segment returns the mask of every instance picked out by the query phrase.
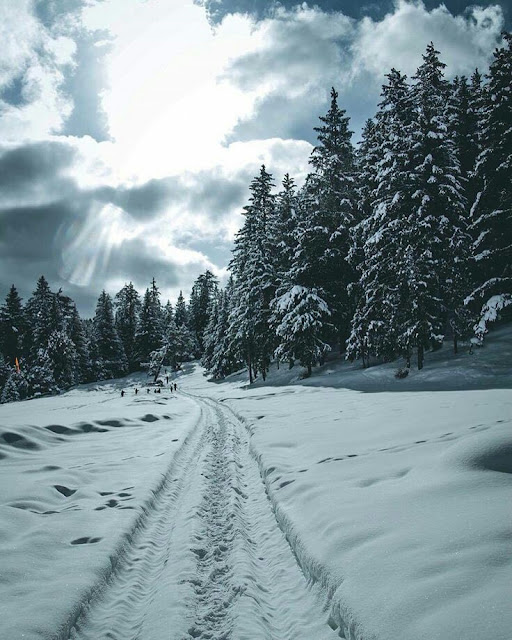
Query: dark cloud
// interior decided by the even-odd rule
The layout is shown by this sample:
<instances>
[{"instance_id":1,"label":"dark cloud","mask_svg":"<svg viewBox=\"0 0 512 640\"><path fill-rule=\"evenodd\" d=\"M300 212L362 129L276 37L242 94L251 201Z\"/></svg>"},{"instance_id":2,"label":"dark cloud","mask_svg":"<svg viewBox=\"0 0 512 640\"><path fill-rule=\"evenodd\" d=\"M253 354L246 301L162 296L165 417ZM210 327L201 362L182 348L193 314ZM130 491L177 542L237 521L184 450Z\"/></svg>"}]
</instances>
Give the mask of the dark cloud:
<instances>
[{"instance_id":1,"label":"dark cloud","mask_svg":"<svg viewBox=\"0 0 512 640\"><path fill-rule=\"evenodd\" d=\"M253 176L247 169L241 169L233 176L225 176L215 169L210 172L204 171L199 173L194 176L195 185L188 193L187 205L190 210L196 213L205 213L212 219L220 219L237 206L244 202L248 189L249 183Z\"/></svg>"},{"instance_id":2,"label":"dark cloud","mask_svg":"<svg viewBox=\"0 0 512 640\"><path fill-rule=\"evenodd\" d=\"M211 22L215 24L220 23L226 15L237 13L248 14L259 20L273 16L277 7L291 9L302 3L296 0L282 0L278 2L271 0L196 0L197 4L204 7ZM312 6L316 6L326 12L337 11L354 18L359 18L365 15L369 15L374 18L380 17L394 5L393 0L382 0L378 2L370 2L362 4L357 0L316 0L308 4Z\"/></svg>"},{"instance_id":3,"label":"dark cloud","mask_svg":"<svg viewBox=\"0 0 512 640\"><path fill-rule=\"evenodd\" d=\"M244 168L232 177L225 176L219 168L192 174L155 180L133 187L106 187L84 190L64 174L77 161L76 149L64 142L49 141L30 144L4 151L0 157L0 299L6 294L10 285L14 283L25 298L30 295L39 276L44 273L54 289L61 288L76 301L81 313L87 316L92 315L97 294L110 282L133 281L142 291L153 276L164 289L187 288L205 267L206 261L200 256L181 265L183 256L163 253L150 245L158 218L175 207L182 213L201 214L218 221L243 204L251 176ZM107 204L121 208L128 216L124 221L130 225L130 217L139 224L148 224L153 229L147 238L143 234L113 246L105 243L105 233L109 225ZM216 241L206 235L177 231L177 242L181 248L201 252L219 265L225 265L229 258L229 242ZM92 275L79 286L75 283L90 266Z\"/></svg>"},{"instance_id":4,"label":"dark cloud","mask_svg":"<svg viewBox=\"0 0 512 640\"><path fill-rule=\"evenodd\" d=\"M31 193L39 190L43 187L46 192L54 189L57 182L59 190L62 196L62 190L69 191L74 183L69 178L63 177L63 173L74 161L77 152L70 145L60 142L46 141L31 144L5 151L0 155L0 201L7 195L15 195L22 197L27 195L27 191Z\"/></svg>"},{"instance_id":5,"label":"dark cloud","mask_svg":"<svg viewBox=\"0 0 512 640\"><path fill-rule=\"evenodd\" d=\"M290 10L301 3L297 0L281 0L277 2L273 0L195 0L196 4L204 7L210 21L214 24L220 23L226 15L237 13L248 14L259 20L272 16L275 12L276 7L280 6ZM357 19L368 16L376 20L381 19L384 15L392 10L395 4L395 0L383 0L364 2L357 0L316 0L308 5L315 6L326 12L341 12L350 17ZM461 14L468 8L476 4L483 7L499 4L503 8L507 24L507 28L511 28L511 9L509 1L496 2L496 0L480 0L476 2L465 0L446 0L442 2L452 14ZM440 0L424 0L425 7L430 10L437 7L441 4Z\"/></svg>"}]
</instances>

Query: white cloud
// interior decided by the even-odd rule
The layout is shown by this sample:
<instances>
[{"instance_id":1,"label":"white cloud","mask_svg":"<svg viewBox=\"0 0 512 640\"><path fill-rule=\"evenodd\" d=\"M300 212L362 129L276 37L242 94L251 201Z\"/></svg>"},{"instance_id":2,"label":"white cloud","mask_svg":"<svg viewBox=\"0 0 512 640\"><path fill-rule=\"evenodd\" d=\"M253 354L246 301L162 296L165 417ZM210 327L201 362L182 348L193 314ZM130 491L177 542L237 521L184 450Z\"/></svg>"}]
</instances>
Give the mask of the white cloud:
<instances>
[{"instance_id":1,"label":"white cloud","mask_svg":"<svg viewBox=\"0 0 512 640\"><path fill-rule=\"evenodd\" d=\"M63 72L66 65L72 65L76 47L73 40L60 34L52 34L39 23L33 12L33 0L18 0L14 3L3 0L0 4L0 42L2 42L2 54L0 62L0 89L4 90L16 81L21 83L21 92L22 100L20 104L10 104L0 100L0 138L4 141L42 138L59 129L72 109L72 104L68 97L63 95L61 89L64 78Z\"/></svg>"},{"instance_id":2,"label":"white cloud","mask_svg":"<svg viewBox=\"0 0 512 640\"><path fill-rule=\"evenodd\" d=\"M453 16L443 4L429 12L422 2L409 2L399 0L393 12L387 15L378 23L367 17L361 21L352 49L354 64L354 76L365 70L380 78L393 67L411 76L419 65L427 44L432 41L441 54L441 58L447 65L446 74L451 77L463 74L471 74L475 67L485 67L491 55L504 24L502 9L497 5L484 8L470 7L464 15Z\"/></svg>"}]
</instances>

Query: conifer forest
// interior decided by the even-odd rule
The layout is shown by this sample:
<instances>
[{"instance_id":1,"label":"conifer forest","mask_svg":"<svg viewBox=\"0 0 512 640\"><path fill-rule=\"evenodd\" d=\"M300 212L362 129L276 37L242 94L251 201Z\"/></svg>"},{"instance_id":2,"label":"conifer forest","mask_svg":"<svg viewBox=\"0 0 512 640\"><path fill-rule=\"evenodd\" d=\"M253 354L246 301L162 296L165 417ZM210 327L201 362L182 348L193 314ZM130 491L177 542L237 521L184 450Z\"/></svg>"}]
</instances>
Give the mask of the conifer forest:
<instances>
[{"instance_id":1,"label":"conifer forest","mask_svg":"<svg viewBox=\"0 0 512 640\"><path fill-rule=\"evenodd\" d=\"M310 173L300 188L289 174L277 185L271 167L263 166L250 184L243 225L235 237L228 282L223 287L209 270L198 277L187 300L181 293L175 304L164 304L154 278L142 296L130 282L114 295L101 291L93 318L82 320L72 299L40 277L31 296L24 303L13 283L0 310L0 400L5 402L56 393L77 384L118 377L145 368L156 375L162 366L177 368L185 361L199 358L211 377L217 380L246 367L251 380L266 376L272 361L288 367L300 364L307 376L333 352L368 367L375 363L397 360L397 366L422 368L428 365L429 353L442 347L457 351L461 343L483 341L491 323L509 319L512 306L512 35L504 33L504 47L496 49L490 67L447 81L441 55L430 42L415 73L410 79L394 68L384 77L377 113L366 122L359 144L353 145L349 118L337 90L332 88L330 106L314 128L318 139L309 159Z\"/></svg>"}]
</instances>

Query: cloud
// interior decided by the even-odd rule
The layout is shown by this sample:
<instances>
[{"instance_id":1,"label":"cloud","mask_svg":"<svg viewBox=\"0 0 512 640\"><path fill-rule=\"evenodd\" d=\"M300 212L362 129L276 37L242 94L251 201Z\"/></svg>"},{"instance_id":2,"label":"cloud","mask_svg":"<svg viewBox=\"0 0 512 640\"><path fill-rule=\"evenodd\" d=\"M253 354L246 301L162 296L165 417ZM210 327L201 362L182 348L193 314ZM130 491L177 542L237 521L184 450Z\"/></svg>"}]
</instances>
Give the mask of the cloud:
<instances>
[{"instance_id":1,"label":"cloud","mask_svg":"<svg viewBox=\"0 0 512 640\"><path fill-rule=\"evenodd\" d=\"M221 275L230 257L231 239L247 196L250 179L257 173L258 165L239 166L232 171L219 166L196 173L191 172L130 186L121 184L83 189L72 176L80 151L69 141L48 140L7 149L0 154L0 220L2 231L0 242L0 289L6 292L13 280L25 297L29 295L38 276L44 273L56 288L61 287L76 299L80 309L87 315L92 313L91 302L104 286L113 294L126 280L133 280L139 287L154 275L167 296L175 297L180 289L189 290L195 278L207 268ZM271 152L286 157L282 144L274 141ZM257 163L264 150L264 146L253 150ZM239 149L234 145L233 166L236 166Z\"/></svg>"},{"instance_id":2,"label":"cloud","mask_svg":"<svg viewBox=\"0 0 512 640\"><path fill-rule=\"evenodd\" d=\"M29 0L20 0L15 3L0 2L0 40L2 44L2 59L0 64L0 137L3 141L42 137L51 132L59 130L72 109L71 100L61 92L65 71L73 66L76 46L73 39L57 32L51 32L40 23L33 11L33 2Z\"/></svg>"},{"instance_id":3,"label":"cloud","mask_svg":"<svg viewBox=\"0 0 512 640\"><path fill-rule=\"evenodd\" d=\"M384 76L394 66L411 76L421 62L421 56L430 40L434 40L443 60L448 64L447 75L470 74L476 66L485 69L503 28L503 11L500 6L469 7L463 15L453 15L442 5L429 11L422 1L399 0L380 21L368 16L358 22L338 11L326 12L315 6L299 5L292 9L278 8L273 16L255 23L250 50L232 60L222 77L244 91L252 91L256 96L252 112L247 116L242 116L227 137L228 141L247 140L264 134L313 140L312 128L327 109L330 86L336 86L340 95L339 102L352 118L352 128L358 133L365 120L374 114Z\"/></svg>"},{"instance_id":4,"label":"cloud","mask_svg":"<svg viewBox=\"0 0 512 640\"><path fill-rule=\"evenodd\" d=\"M3 207L37 204L54 200L56 197L61 198L75 190L74 181L66 174L75 157L76 153L72 146L61 142L51 141L45 141L5 150L0 156L0 202Z\"/></svg>"},{"instance_id":5,"label":"cloud","mask_svg":"<svg viewBox=\"0 0 512 640\"><path fill-rule=\"evenodd\" d=\"M452 15L443 4L429 11L422 2L409 2L399 0L393 12L388 14L380 23L366 17L359 25L357 37L352 47L355 76L363 70L380 77L394 67L411 76L419 65L426 46L432 40L441 53L442 60L447 64L446 72L449 77L471 73L476 66L485 67L496 44L504 25L503 10L497 5L486 7L471 7L462 15Z\"/></svg>"}]
</instances>

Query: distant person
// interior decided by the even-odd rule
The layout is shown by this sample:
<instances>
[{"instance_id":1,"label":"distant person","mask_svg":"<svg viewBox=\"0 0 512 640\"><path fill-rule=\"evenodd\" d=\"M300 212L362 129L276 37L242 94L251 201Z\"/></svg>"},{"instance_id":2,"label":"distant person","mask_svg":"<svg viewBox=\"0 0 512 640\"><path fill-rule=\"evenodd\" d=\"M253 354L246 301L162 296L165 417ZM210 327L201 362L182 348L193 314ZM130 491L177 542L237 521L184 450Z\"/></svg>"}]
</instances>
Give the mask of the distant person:
<instances>
[{"instance_id":1,"label":"distant person","mask_svg":"<svg viewBox=\"0 0 512 640\"><path fill-rule=\"evenodd\" d=\"M121 397L124 397L125 394L124 390L121 390Z\"/></svg>"},{"instance_id":2,"label":"distant person","mask_svg":"<svg viewBox=\"0 0 512 640\"><path fill-rule=\"evenodd\" d=\"M174 383L174 390L177 391L177 383Z\"/></svg>"},{"instance_id":3,"label":"distant person","mask_svg":"<svg viewBox=\"0 0 512 640\"><path fill-rule=\"evenodd\" d=\"M169 376L166 376L166 384L169 384Z\"/></svg>"},{"instance_id":4,"label":"distant person","mask_svg":"<svg viewBox=\"0 0 512 640\"><path fill-rule=\"evenodd\" d=\"M150 392L150 390L148 387L147 389L147 394L151 393Z\"/></svg>"},{"instance_id":5,"label":"distant person","mask_svg":"<svg viewBox=\"0 0 512 640\"><path fill-rule=\"evenodd\" d=\"M139 394L138 393L138 388L135 388L135 395Z\"/></svg>"},{"instance_id":6,"label":"distant person","mask_svg":"<svg viewBox=\"0 0 512 640\"><path fill-rule=\"evenodd\" d=\"M156 392L156 393L160 394L161 392L161 391L160 387L159 387Z\"/></svg>"}]
</instances>

